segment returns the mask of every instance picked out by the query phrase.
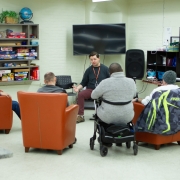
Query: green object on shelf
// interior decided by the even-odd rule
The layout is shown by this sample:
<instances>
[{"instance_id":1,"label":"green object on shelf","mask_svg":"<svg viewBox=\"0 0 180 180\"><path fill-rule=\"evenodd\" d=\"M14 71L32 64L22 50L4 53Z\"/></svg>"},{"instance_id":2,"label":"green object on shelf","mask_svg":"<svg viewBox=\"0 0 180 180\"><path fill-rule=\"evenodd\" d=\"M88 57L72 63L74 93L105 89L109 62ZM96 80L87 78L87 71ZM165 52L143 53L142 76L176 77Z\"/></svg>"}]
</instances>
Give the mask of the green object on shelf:
<instances>
[{"instance_id":1,"label":"green object on shelf","mask_svg":"<svg viewBox=\"0 0 180 180\"><path fill-rule=\"evenodd\" d=\"M14 11L2 11L2 13L0 13L0 21L1 23L5 22L5 18L8 17L14 18L15 19L19 19L19 17L18 13L17 13Z\"/></svg>"},{"instance_id":2,"label":"green object on shelf","mask_svg":"<svg viewBox=\"0 0 180 180\"><path fill-rule=\"evenodd\" d=\"M168 52L179 52L179 46L169 46L168 48Z\"/></svg>"},{"instance_id":3,"label":"green object on shelf","mask_svg":"<svg viewBox=\"0 0 180 180\"><path fill-rule=\"evenodd\" d=\"M179 42L174 42L169 44L171 45L169 46L168 47L168 52L179 52Z\"/></svg>"}]
</instances>

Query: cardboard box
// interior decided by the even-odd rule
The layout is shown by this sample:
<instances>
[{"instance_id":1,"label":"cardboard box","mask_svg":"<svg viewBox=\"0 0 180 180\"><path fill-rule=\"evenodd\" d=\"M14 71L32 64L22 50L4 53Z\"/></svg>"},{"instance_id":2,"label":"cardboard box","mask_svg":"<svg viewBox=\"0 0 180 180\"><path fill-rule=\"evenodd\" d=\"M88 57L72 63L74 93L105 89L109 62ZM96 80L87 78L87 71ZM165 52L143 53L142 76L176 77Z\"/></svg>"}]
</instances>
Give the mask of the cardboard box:
<instances>
[{"instance_id":1,"label":"cardboard box","mask_svg":"<svg viewBox=\"0 0 180 180\"><path fill-rule=\"evenodd\" d=\"M8 38L25 38L25 33L21 32L12 32L8 34L7 37Z\"/></svg>"},{"instance_id":2,"label":"cardboard box","mask_svg":"<svg viewBox=\"0 0 180 180\"><path fill-rule=\"evenodd\" d=\"M17 53L14 51L0 51L0 55L13 55Z\"/></svg>"},{"instance_id":3,"label":"cardboard box","mask_svg":"<svg viewBox=\"0 0 180 180\"><path fill-rule=\"evenodd\" d=\"M15 72L14 77L16 81L28 80L28 72Z\"/></svg>"},{"instance_id":4,"label":"cardboard box","mask_svg":"<svg viewBox=\"0 0 180 180\"><path fill-rule=\"evenodd\" d=\"M17 56L23 56L24 57L29 56L29 53L17 53Z\"/></svg>"},{"instance_id":5,"label":"cardboard box","mask_svg":"<svg viewBox=\"0 0 180 180\"><path fill-rule=\"evenodd\" d=\"M28 72L30 70L28 69L13 69L12 72Z\"/></svg>"},{"instance_id":6,"label":"cardboard box","mask_svg":"<svg viewBox=\"0 0 180 180\"><path fill-rule=\"evenodd\" d=\"M1 47L1 51L13 51L13 48L11 47Z\"/></svg>"},{"instance_id":7,"label":"cardboard box","mask_svg":"<svg viewBox=\"0 0 180 180\"><path fill-rule=\"evenodd\" d=\"M19 48L21 49L17 49L17 53L28 53L29 51L29 49L25 48Z\"/></svg>"},{"instance_id":8,"label":"cardboard box","mask_svg":"<svg viewBox=\"0 0 180 180\"><path fill-rule=\"evenodd\" d=\"M3 73L2 76L2 81L14 81L14 73Z\"/></svg>"},{"instance_id":9,"label":"cardboard box","mask_svg":"<svg viewBox=\"0 0 180 180\"><path fill-rule=\"evenodd\" d=\"M0 70L0 77L2 77L2 74L9 73L11 73L11 70Z\"/></svg>"},{"instance_id":10,"label":"cardboard box","mask_svg":"<svg viewBox=\"0 0 180 180\"><path fill-rule=\"evenodd\" d=\"M20 66L29 66L26 64L20 64Z\"/></svg>"}]
</instances>

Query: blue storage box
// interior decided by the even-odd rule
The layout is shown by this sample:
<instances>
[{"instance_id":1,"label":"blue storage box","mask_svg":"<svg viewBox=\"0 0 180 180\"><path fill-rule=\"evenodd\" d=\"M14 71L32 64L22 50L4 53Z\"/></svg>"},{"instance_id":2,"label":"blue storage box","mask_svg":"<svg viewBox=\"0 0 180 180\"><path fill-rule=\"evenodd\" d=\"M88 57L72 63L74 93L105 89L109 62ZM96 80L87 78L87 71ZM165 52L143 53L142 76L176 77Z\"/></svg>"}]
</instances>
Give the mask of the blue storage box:
<instances>
[{"instance_id":1,"label":"blue storage box","mask_svg":"<svg viewBox=\"0 0 180 180\"><path fill-rule=\"evenodd\" d=\"M159 71L158 72L158 79L161 80L162 80L163 76L165 72Z\"/></svg>"},{"instance_id":2,"label":"blue storage box","mask_svg":"<svg viewBox=\"0 0 180 180\"><path fill-rule=\"evenodd\" d=\"M147 77L156 77L156 71L152 70L148 70L147 73Z\"/></svg>"},{"instance_id":3,"label":"blue storage box","mask_svg":"<svg viewBox=\"0 0 180 180\"><path fill-rule=\"evenodd\" d=\"M33 45L38 45L38 41L31 41L30 44Z\"/></svg>"}]
</instances>

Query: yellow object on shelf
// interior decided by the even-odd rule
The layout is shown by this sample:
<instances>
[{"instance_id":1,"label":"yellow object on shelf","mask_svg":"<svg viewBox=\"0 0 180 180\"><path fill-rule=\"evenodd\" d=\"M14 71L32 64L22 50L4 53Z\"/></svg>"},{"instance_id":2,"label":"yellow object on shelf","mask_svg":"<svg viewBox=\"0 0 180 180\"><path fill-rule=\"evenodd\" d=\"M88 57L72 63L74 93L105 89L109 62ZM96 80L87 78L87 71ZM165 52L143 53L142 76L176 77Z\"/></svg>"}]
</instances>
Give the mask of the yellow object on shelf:
<instances>
[{"instance_id":1,"label":"yellow object on shelf","mask_svg":"<svg viewBox=\"0 0 180 180\"><path fill-rule=\"evenodd\" d=\"M12 72L25 72L29 71L29 69L13 69Z\"/></svg>"},{"instance_id":2,"label":"yellow object on shelf","mask_svg":"<svg viewBox=\"0 0 180 180\"><path fill-rule=\"evenodd\" d=\"M5 23L10 24L17 24L18 23L18 19L16 18L10 17L6 17L5 19Z\"/></svg>"},{"instance_id":3,"label":"yellow object on shelf","mask_svg":"<svg viewBox=\"0 0 180 180\"><path fill-rule=\"evenodd\" d=\"M29 66L26 64L20 64L20 66Z\"/></svg>"},{"instance_id":4,"label":"yellow object on shelf","mask_svg":"<svg viewBox=\"0 0 180 180\"><path fill-rule=\"evenodd\" d=\"M168 52L179 52L179 46L168 46Z\"/></svg>"},{"instance_id":5,"label":"yellow object on shelf","mask_svg":"<svg viewBox=\"0 0 180 180\"><path fill-rule=\"evenodd\" d=\"M16 43L0 43L0 46L12 46L16 45Z\"/></svg>"},{"instance_id":6,"label":"yellow object on shelf","mask_svg":"<svg viewBox=\"0 0 180 180\"><path fill-rule=\"evenodd\" d=\"M2 81L14 81L14 73L5 73L3 74L2 75Z\"/></svg>"}]
</instances>

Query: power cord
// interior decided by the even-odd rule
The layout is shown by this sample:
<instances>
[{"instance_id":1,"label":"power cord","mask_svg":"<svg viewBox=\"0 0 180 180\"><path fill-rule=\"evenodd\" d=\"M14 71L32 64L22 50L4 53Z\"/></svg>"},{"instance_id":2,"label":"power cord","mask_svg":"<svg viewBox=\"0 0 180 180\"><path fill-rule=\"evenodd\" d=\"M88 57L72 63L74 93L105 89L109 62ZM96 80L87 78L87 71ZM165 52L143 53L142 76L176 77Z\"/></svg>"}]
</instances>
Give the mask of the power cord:
<instances>
[{"instance_id":1,"label":"power cord","mask_svg":"<svg viewBox=\"0 0 180 180\"><path fill-rule=\"evenodd\" d=\"M105 56L104 54L103 63L104 65Z\"/></svg>"},{"instance_id":2,"label":"power cord","mask_svg":"<svg viewBox=\"0 0 180 180\"><path fill-rule=\"evenodd\" d=\"M146 85L145 89L137 93L139 93L140 94L144 92L145 92L146 88L147 90L148 83L146 83Z\"/></svg>"},{"instance_id":3,"label":"power cord","mask_svg":"<svg viewBox=\"0 0 180 180\"><path fill-rule=\"evenodd\" d=\"M87 54L86 56L84 65L84 69L83 76L85 72L85 68L87 59Z\"/></svg>"},{"instance_id":4,"label":"power cord","mask_svg":"<svg viewBox=\"0 0 180 180\"><path fill-rule=\"evenodd\" d=\"M143 81L143 85L141 89L141 91L140 89L138 93L142 91L143 91L144 86L144 82Z\"/></svg>"}]
</instances>

